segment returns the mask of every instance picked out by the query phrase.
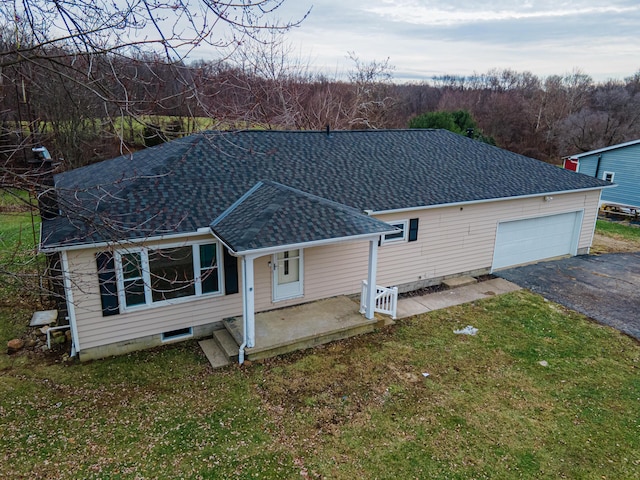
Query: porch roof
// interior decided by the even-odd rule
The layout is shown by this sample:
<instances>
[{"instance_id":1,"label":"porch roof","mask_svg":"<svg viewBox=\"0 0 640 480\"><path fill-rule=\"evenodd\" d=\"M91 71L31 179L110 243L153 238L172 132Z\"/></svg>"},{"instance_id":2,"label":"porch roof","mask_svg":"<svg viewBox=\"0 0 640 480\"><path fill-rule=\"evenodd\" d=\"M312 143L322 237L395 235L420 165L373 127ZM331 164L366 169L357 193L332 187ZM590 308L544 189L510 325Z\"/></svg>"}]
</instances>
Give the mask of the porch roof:
<instances>
[{"instance_id":1,"label":"porch roof","mask_svg":"<svg viewBox=\"0 0 640 480\"><path fill-rule=\"evenodd\" d=\"M394 227L372 217L366 215L356 209L268 180L264 180L257 183L230 207L210 224L211 231L236 253L246 253L295 245L358 237L373 237L396 231Z\"/></svg>"}]
</instances>

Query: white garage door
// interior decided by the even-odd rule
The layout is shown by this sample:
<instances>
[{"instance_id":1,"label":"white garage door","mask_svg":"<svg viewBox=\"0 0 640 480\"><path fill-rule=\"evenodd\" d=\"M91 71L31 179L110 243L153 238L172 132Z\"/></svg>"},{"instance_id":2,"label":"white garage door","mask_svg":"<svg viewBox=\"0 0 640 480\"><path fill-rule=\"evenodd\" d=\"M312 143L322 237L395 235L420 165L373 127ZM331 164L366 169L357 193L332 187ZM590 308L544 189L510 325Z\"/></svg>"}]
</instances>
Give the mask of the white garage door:
<instances>
[{"instance_id":1,"label":"white garage door","mask_svg":"<svg viewBox=\"0 0 640 480\"><path fill-rule=\"evenodd\" d=\"M574 255L576 254L582 216L582 212L570 212L572 213L559 214L514 221L500 222L498 225L492 270L568 254Z\"/></svg>"}]
</instances>

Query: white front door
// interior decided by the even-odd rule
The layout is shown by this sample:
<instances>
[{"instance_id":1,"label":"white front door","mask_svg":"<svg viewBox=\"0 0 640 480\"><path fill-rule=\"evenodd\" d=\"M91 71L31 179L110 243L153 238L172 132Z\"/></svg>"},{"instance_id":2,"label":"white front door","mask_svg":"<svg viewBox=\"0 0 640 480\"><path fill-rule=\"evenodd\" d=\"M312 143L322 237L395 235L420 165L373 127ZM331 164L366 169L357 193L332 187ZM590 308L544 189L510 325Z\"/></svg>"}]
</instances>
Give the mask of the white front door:
<instances>
[{"instance_id":1,"label":"white front door","mask_svg":"<svg viewBox=\"0 0 640 480\"><path fill-rule=\"evenodd\" d=\"M272 260L273 276L273 300L276 301L303 296L303 261L301 248L278 253L274 255Z\"/></svg>"}]
</instances>

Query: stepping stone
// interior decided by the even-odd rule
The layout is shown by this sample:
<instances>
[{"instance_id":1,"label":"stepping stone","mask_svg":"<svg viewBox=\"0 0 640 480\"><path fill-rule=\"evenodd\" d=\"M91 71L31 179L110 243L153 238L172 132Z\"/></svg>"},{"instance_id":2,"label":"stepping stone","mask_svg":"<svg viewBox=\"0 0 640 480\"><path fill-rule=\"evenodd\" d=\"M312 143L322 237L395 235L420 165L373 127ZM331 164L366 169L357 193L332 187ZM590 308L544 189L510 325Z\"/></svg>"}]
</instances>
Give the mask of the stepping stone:
<instances>
[{"instance_id":1,"label":"stepping stone","mask_svg":"<svg viewBox=\"0 0 640 480\"><path fill-rule=\"evenodd\" d=\"M37 311L33 313L30 323L30 326L34 327L39 326L43 326L50 325L57 322L58 314L58 310L48 310L46 311Z\"/></svg>"},{"instance_id":2,"label":"stepping stone","mask_svg":"<svg viewBox=\"0 0 640 480\"><path fill-rule=\"evenodd\" d=\"M212 338L204 340L198 342L204 353L207 358L214 369L223 367L231 364L231 362L226 354L222 350L216 341Z\"/></svg>"}]
</instances>

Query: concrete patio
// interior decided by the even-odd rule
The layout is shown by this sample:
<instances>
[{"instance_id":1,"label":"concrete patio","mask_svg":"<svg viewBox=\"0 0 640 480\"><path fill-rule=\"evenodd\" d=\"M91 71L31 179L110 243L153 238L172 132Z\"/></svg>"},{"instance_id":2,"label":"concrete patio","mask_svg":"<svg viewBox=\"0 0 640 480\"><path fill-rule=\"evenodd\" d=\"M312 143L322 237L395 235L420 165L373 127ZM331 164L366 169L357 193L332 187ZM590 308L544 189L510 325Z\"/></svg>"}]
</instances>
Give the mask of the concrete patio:
<instances>
[{"instance_id":1,"label":"concrete patio","mask_svg":"<svg viewBox=\"0 0 640 480\"><path fill-rule=\"evenodd\" d=\"M245 359L253 361L315 346L333 341L371 332L379 325L384 325L386 321L381 315L369 320L359 313L359 303L346 296L339 296L304 304L265 312L257 313L255 317L255 347L245 349ZM214 339L202 340L200 344L205 352L210 352L215 358L211 365L218 366L238 361L238 349L243 340L243 321L241 316L224 320L225 329L214 332ZM224 363L214 347L216 343L229 361Z\"/></svg>"},{"instance_id":2,"label":"concrete patio","mask_svg":"<svg viewBox=\"0 0 640 480\"><path fill-rule=\"evenodd\" d=\"M245 359L252 360L267 358L353 336L371 332L377 327L393 323L389 317L376 314L376 319L368 320L358 312L359 303L345 295L304 304L256 314L256 347L245 349ZM443 291L398 299L397 318L403 318L474 301L518 290L520 286L500 278L496 278L483 282L473 283ZM238 361L238 350L242 340L242 316L225 320L225 329L215 331L213 337L199 342L214 369Z\"/></svg>"}]
</instances>

